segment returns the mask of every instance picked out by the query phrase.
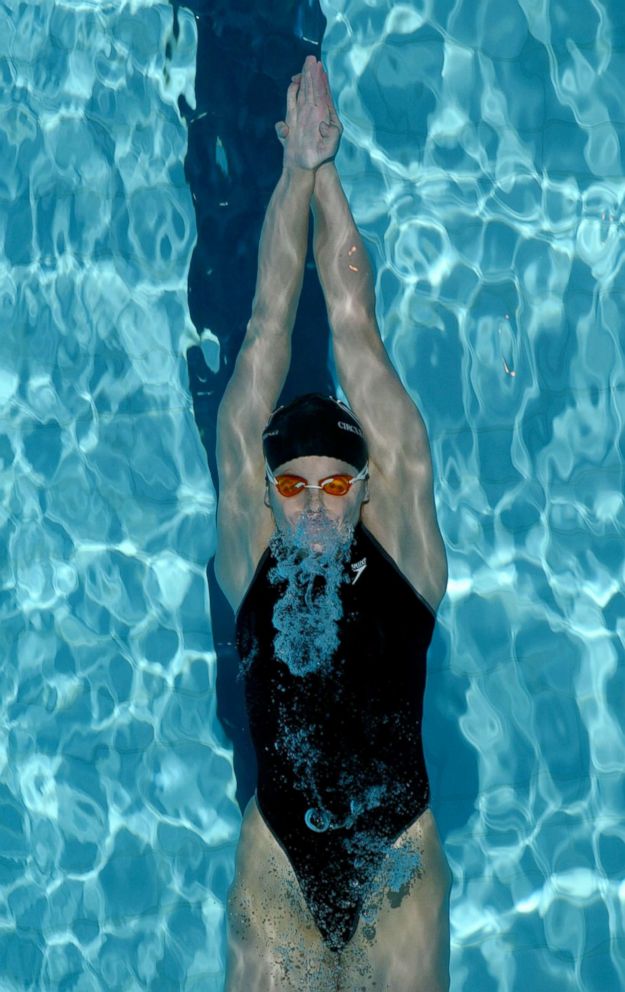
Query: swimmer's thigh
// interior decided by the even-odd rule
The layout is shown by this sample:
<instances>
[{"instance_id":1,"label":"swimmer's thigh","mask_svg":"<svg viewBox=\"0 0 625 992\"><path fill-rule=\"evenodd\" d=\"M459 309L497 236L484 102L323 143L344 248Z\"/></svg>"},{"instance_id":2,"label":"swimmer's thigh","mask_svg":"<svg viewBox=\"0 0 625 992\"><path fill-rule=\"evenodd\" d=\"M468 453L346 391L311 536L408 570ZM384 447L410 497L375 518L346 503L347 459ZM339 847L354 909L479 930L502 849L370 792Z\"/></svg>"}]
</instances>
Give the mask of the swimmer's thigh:
<instances>
[{"instance_id":1,"label":"swimmer's thigh","mask_svg":"<svg viewBox=\"0 0 625 992\"><path fill-rule=\"evenodd\" d=\"M337 992L336 956L325 945L304 900L295 875L287 857L264 821L253 798L248 805L243 820L236 861L235 876L228 900L228 953L226 992Z\"/></svg>"},{"instance_id":2,"label":"swimmer's thigh","mask_svg":"<svg viewBox=\"0 0 625 992\"><path fill-rule=\"evenodd\" d=\"M401 900L390 897L386 889L372 927L362 916L354 937L343 953L340 992L351 992L352 988L361 988L377 992L449 992L449 898L451 886L451 875L432 814L429 809L396 841L394 848L407 843L421 852L421 866L401 893ZM358 978L367 973L368 982L357 984Z\"/></svg>"}]
</instances>

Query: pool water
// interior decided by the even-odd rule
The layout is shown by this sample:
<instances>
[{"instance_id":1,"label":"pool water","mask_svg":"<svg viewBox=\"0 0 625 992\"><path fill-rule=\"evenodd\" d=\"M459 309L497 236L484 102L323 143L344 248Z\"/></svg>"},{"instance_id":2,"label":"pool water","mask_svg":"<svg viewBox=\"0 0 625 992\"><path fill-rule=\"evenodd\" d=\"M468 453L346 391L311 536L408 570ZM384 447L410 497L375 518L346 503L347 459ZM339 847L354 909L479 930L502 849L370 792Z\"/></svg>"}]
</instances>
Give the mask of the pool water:
<instances>
[{"instance_id":1,"label":"pool water","mask_svg":"<svg viewBox=\"0 0 625 992\"><path fill-rule=\"evenodd\" d=\"M625 387L621 322L624 276L625 9L616 1L322 2L326 23L322 52L345 131L336 164L375 265L379 321L390 355L428 423L451 580L430 654L425 733L434 809L454 876L452 911L452 992L617 992L624 987L625 833L623 442ZM150 0L0 3L0 182L3 237L0 250L0 525L2 532L0 603L0 988L4 990L222 992L224 975L225 909L240 821L231 744L215 714L217 666L206 569L215 542L215 484L195 415L186 356L200 346L208 368L226 379L233 352L214 331L191 320L187 282L199 228L185 160L203 17ZM211 151L224 183L242 166L222 139ZM291 21L301 43L319 20L306 0Z\"/></svg>"}]
</instances>

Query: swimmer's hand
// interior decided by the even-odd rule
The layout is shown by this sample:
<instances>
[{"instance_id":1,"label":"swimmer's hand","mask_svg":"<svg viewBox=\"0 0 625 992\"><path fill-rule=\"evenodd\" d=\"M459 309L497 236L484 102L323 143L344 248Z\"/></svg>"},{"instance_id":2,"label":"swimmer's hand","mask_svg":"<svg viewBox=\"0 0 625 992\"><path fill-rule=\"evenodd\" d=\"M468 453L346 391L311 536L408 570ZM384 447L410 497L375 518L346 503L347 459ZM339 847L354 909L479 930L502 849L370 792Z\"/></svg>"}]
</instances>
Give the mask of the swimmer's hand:
<instances>
[{"instance_id":1,"label":"swimmer's hand","mask_svg":"<svg viewBox=\"0 0 625 992\"><path fill-rule=\"evenodd\" d=\"M343 129L335 108L324 69L314 56L307 56L302 72L293 77L287 93L287 104L286 121L279 121L275 126L277 135L284 149L284 168L299 168L314 170L335 156Z\"/></svg>"}]
</instances>

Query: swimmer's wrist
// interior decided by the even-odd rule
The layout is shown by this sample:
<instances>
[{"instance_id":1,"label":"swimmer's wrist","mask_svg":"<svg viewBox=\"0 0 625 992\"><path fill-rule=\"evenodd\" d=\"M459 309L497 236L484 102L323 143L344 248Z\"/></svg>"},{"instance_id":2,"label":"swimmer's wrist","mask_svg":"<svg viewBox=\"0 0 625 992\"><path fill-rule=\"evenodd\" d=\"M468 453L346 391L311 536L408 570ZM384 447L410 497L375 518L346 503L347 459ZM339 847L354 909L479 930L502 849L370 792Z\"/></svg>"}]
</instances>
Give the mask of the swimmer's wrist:
<instances>
[{"instance_id":1,"label":"swimmer's wrist","mask_svg":"<svg viewBox=\"0 0 625 992\"><path fill-rule=\"evenodd\" d=\"M315 190L318 191L322 190L326 184L333 184L338 178L338 173L335 164L334 159L324 161L317 169L315 176Z\"/></svg>"},{"instance_id":2,"label":"swimmer's wrist","mask_svg":"<svg viewBox=\"0 0 625 992\"><path fill-rule=\"evenodd\" d=\"M306 173L314 176L322 170L328 168L334 168L334 156L324 159L320 162L315 160L310 156L296 156L290 157L286 151L283 157L283 171L289 170L295 173ZM312 159L313 164L310 164Z\"/></svg>"},{"instance_id":3,"label":"swimmer's wrist","mask_svg":"<svg viewBox=\"0 0 625 992\"><path fill-rule=\"evenodd\" d=\"M288 172L295 174L309 174L314 175L316 169L312 168L305 167L294 163L289 163L285 161L283 164L283 171Z\"/></svg>"},{"instance_id":4,"label":"swimmer's wrist","mask_svg":"<svg viewBox=\"0 0 625 992\"><path fill-rule=\"evenodd\" d=\"M285 161L283 163L282 174L289 183L294 183L306 187L310 187L311 192L314 186L316 169L304 167L295 163Z\"/></svg>"}]
</instances>

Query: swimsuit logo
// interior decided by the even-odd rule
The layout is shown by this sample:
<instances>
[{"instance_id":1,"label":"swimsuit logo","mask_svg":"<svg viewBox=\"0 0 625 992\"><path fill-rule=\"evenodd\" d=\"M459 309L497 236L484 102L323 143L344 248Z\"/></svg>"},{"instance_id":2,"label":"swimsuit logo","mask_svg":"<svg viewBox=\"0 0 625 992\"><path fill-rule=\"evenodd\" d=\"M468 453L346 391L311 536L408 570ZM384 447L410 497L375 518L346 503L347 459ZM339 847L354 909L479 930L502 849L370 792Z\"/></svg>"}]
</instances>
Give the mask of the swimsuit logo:
<instances>
[{"instance_id":1,"label":"swimsuit logo","mask_svg":"<svg viewBox=\"0 0 625 992\"><path fill-rule=\"evenodd\" d=\"M360 577L365 569L367 565L367 561L366 557L358 562L351 564L351 568L356 574L352 581L352 585L354 585Z\"/></svg>"},{"instance_id":2,"label":"swimsuit logo","mask_svg":"<svg viewBox=\"0 0 625 992\"><path fill-rule=\"evenodd\" d=\"M343 421L339 421L337 426L341 429L349 431L358 435L362 438L364 436L361 430L354 425L347 423Z\"/></svg>"}]
</instances>

